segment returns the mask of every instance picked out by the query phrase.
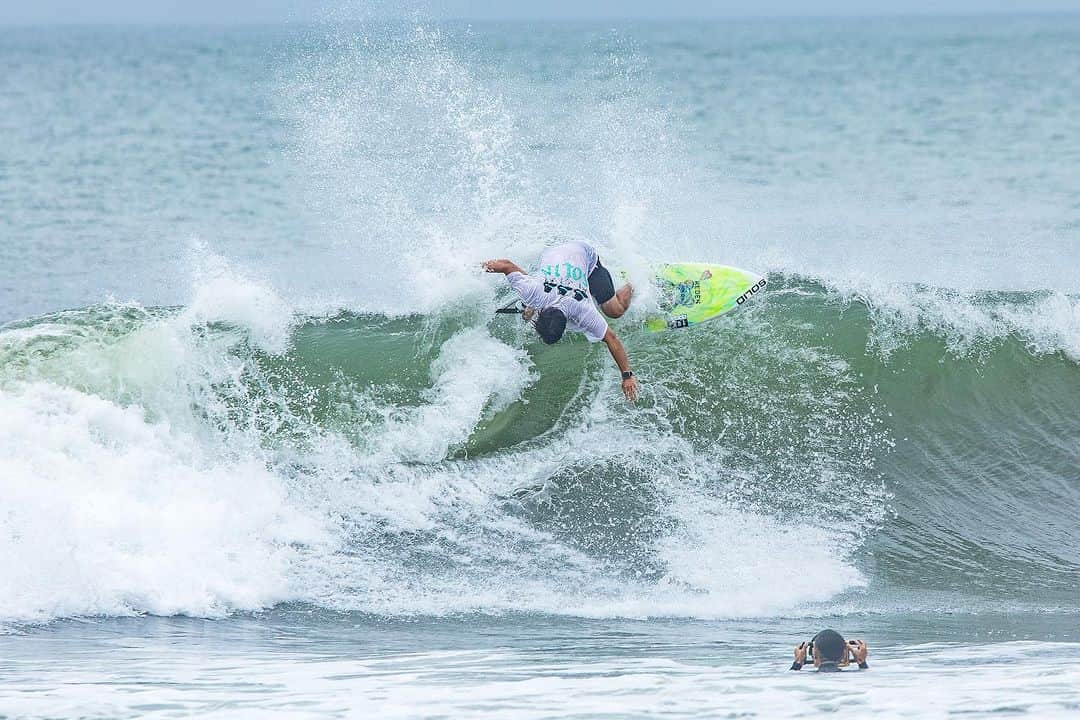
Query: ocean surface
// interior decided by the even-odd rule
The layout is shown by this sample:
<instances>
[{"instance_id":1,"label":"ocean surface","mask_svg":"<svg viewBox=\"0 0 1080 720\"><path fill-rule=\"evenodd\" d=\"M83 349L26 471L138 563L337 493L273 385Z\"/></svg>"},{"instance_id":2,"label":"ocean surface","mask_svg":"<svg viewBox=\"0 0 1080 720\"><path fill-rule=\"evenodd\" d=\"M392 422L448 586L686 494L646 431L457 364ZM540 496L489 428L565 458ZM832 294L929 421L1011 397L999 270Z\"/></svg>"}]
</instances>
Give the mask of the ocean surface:
<instances>
[{"instance_id":1,"label":"ocean surface","mask_svg":"<svg viewBox=\"0 0 1080 720\"><path fill-rule=\"evenodd\" d=\"M342 13L315 25L241 28L175 27L0 28L0 717L780 717L827 712L872 716L1080 716L1080 16L475 25ZM504 282L478 269L491 256L529 263L558 238L586 239L639 285L631 313L615 322L643 387L636 407L623 401L611 359L579 338L544 347L517 320L491 312L509 299ZM738 313L690 331L648 335L640 324L656 301L645 268L668 259L713 261L769 272L769 292ZM827 675L788 672L792 647L825 626L869 642L871 671Z\"/></svg>"}]
</instances>

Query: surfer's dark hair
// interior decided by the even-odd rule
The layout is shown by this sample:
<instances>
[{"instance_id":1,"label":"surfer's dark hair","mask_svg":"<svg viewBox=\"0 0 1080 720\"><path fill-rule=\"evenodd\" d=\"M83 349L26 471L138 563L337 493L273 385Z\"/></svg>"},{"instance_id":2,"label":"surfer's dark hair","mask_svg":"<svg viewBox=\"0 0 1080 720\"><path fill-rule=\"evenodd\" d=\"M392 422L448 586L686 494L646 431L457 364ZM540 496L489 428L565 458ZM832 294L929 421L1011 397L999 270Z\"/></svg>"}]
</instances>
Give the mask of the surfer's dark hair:
<instances>
[{"instance_id":1,"label":"surfer's dark hair","mask_svg":"<svg viewBox=\"0 0 1080 720\"><path fill-rule=\"evenodd\" d=\"M837 632L831 629L826 629L819 632L812 641L815 655L823 666L827 665L835 667L844 660L847 649L844 638Z\"/></svg>"},{"instance_id":2,"label":"surfer's dark hair","mask_svg":"<svg viewBox=\"0 0 1080 720\"><path fill-rule=\"evenodd\" d=\"M536 330L543 341L547 344L554 344L563 336L566 325L566 316L560 309L549 307L540 312L535 323Z\"/></svg>"}]
</instances>

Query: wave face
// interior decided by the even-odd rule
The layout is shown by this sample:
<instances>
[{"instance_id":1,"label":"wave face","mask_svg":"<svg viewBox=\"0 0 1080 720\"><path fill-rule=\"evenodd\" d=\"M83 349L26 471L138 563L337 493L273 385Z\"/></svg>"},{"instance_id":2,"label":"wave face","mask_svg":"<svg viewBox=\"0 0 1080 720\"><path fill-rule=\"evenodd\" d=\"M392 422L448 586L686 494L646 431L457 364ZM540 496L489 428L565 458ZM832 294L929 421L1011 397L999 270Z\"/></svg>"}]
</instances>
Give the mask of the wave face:
<instances>
[{"instance_id":1,"label":"wave face","mask_svg":"<svg viewBox=\"0 0 1080 720\"><path fill-rule=\"evenodd\" d=\"M0 481L7 504L0 524L4 578L0 616L8 620L138 612L212 615L293 601L391 615L526 611L599 615L755 616L800 612L851 590L861 606L886 607L902 591L952 592L951 608L1009 599L1074 609L1080 550L1071 522L1080 506L1077 480L1080 386L1073 334L1080 304L1056 295L960 296L911 287L900 308L793 276L775 278L765 302L693 332L649 335L628 321L624 334L645 389L639 408L623 403L607 356L579 341L542 348L507 319L464 321L456 314L402 318L366 315L292 316L267 287L225 272L201 290L191 305L170 310L107 304L8 324L0 333ZM1059 312L1074 324L1047 335Z\"/></svg>"}]
</instances>

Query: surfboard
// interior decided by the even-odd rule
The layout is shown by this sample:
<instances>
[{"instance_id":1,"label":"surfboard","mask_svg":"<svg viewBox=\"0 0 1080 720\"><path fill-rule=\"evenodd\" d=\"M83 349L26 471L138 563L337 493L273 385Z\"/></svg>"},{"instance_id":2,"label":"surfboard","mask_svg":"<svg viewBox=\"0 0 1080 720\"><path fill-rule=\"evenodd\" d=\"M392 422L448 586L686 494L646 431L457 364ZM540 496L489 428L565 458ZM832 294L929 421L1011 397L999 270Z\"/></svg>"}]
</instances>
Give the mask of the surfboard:
<instances>
[{"instance_id":1,"label":"surfboard","mask_svg":"<svg viewBox=\"0 0 1080 720\"><path fill-rule=\"evenodd\" d=\"M761 293L767 285L767 279L759 274L734 267L704 263L668 263L656 267L653 283L657 291L660 314L647 318L646 328L653 332L691 327L724 315L743 306Z\"/></svg>"}]
</instances>

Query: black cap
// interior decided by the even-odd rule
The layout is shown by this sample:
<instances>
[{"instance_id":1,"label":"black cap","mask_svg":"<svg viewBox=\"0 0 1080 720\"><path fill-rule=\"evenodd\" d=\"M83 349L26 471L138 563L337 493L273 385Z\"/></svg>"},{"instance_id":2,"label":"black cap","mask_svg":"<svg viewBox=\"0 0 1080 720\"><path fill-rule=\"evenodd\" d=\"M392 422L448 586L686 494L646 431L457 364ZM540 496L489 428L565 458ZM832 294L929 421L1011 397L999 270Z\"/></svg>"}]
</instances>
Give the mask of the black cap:
<instances>
[{"instance_id":1,"label":"black cap","mask_svg":"<svg viewBox=\"0 0 1080 720\"><path fill-rule=\"evenodd\" d=\"M819 632L813 639L814 650L815 656L823 669L827 666L834 667L844 660L847 648L844 638L837 631L830 629L826 629Z\"/></svg>"},{"instance_id":2,"label":"black cap","mask_svg":"<svg viewBox=\"0 0 1080 720\"><path fill-rule=\"evenodd\" d=\"M565 314L557 308L549 307L540 312L535 324L536 329L542 340L547 344L553 344L559 340L563 336L567 322Z\"/></svg>"}]
</instances>

